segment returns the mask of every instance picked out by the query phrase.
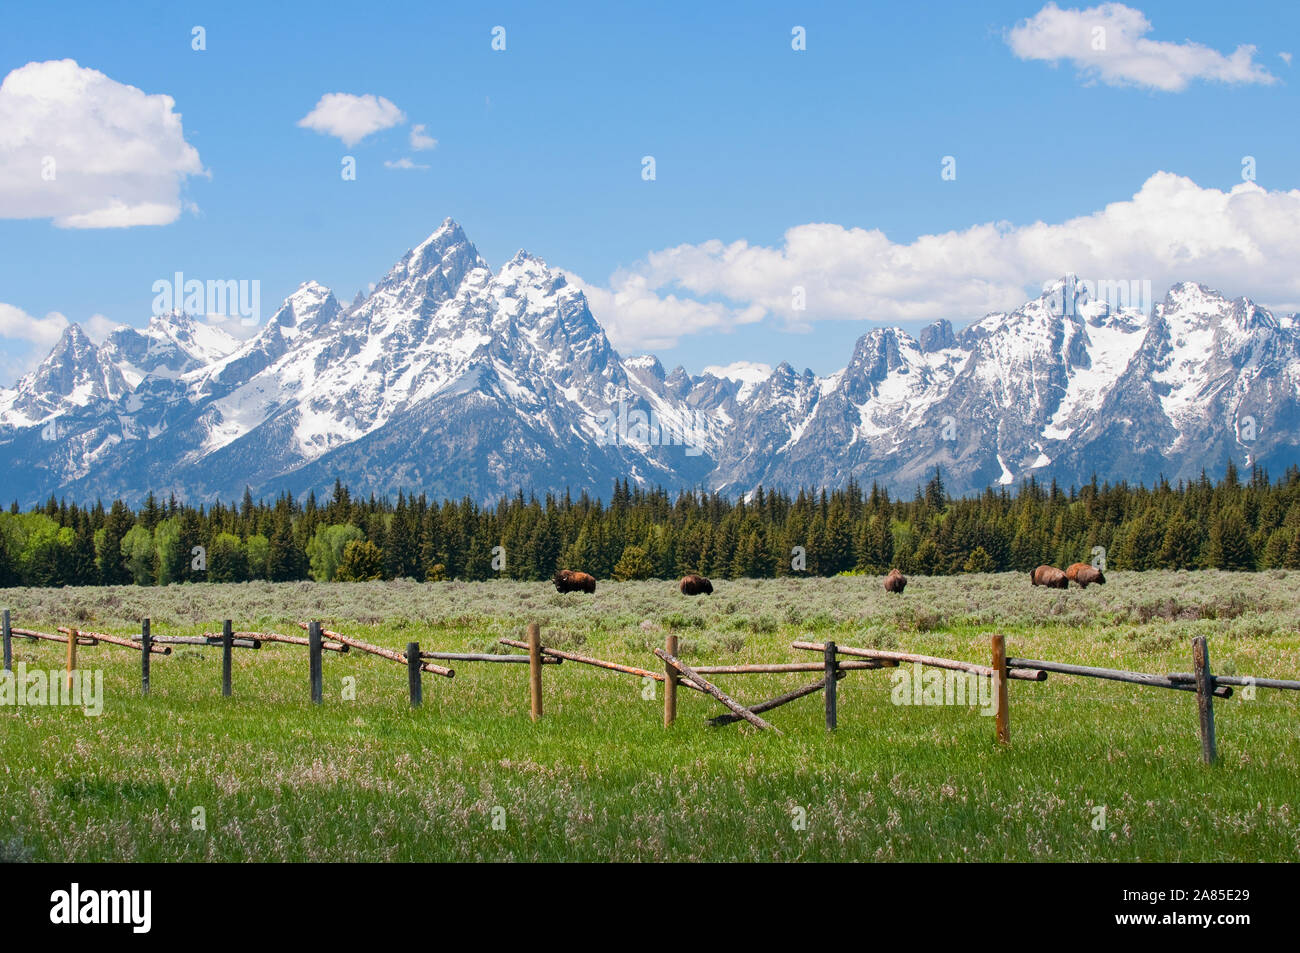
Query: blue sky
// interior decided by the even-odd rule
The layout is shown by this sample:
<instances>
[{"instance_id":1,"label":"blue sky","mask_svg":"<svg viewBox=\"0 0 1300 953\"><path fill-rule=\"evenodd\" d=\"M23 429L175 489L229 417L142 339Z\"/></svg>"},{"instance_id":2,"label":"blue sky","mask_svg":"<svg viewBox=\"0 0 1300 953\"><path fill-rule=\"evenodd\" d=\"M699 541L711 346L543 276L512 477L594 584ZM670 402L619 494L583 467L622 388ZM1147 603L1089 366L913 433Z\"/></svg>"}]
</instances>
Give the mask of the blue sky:
<instances>
[{"instance_id":1,"label":"blue sky","mask_svg":"<svg viewBox=\"0 0 1300 953\"><path fill-rule=\"evenodd\" d=\"M1089 62L1062 56L1051 31L1070 5L1043 19L1044 35L1012 42L1010 31L1045 10L1043 2L864 4L492 4L127 4L7 5L0 41L0 76L31 63L67 59L145 94L170 96L205 173L177 175L182 209L170 224L96 228L60 227L47 215L0 209L0 303L9 308L0 339L0 383L9 384L50 346L18 325L56 312L75 322L146 324L156 280L173 275L261 280L263 317L305 279L320 280L346 302L451 215L495 268L522 246L591 285L593 310L626 354L646 349L690 368L744 360L834 371L866 328L884 322L913 328L937 316L965 322L1067 270L1154 279L1194 278L1290 310L1300 299L1292 251L1300 172L1294 125L1300 110L1289 53L1300 52L1300 4L1132 1L1150 27L1126 36L1121 21L1092 14L1109 32L1109 47ZM352 145L298 124L328 92L384 97L405 119ZM1219 212L1220 196L1241 185L1244 156L1256 158L1256 201ZM1130 44L1137 35L1155 43L1193 44L1188 76L1160 73L1180 56ZM1168 173L1130 213L1073 228L1062 225L1128 202L1158 173ZM1174 239L1160 254L1145 255L1153 240L1122 224L1134 217ZM0 202L14 203L13 169L0 131ZM711 241L745 243L723 276ZM807 287L807 309L796 314L780 302L795 281ZM790 248L786 231L816 223L833 225ZM418 123L438 145L413 151L409 134ZM1001 222L1002 241L984 242L970 228ZM357 159L355 182L339 176L344 155ZM806 51L790 48L795 25L806 28ZM506 29L506 50L492 50L492 28ZM195 25L206 30L206 50L190 48ZM941 178L943 156L955 158L956 178ZM655 180L641 177L645 155L655 157ZM614 295L631 278L641 300ZM935 253L924 235L952 235ZM1044 244L1027 226L1055 227ZM403 157L428 168L385 168Z\"/></svg>"}]
</instances>

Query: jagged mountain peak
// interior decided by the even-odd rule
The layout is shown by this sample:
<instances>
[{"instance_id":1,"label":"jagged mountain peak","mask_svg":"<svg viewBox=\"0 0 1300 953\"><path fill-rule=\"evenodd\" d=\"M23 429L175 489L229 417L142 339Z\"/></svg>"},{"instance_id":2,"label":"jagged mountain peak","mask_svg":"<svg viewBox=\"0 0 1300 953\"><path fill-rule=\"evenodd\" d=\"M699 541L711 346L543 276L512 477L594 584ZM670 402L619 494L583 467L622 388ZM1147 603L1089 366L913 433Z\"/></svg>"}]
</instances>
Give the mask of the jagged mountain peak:
<instances>
[{"instance_id":1,"label":"jagged mountain peak","mask_svg":"<svg viewBox=\"0 0 1300 953\"><path fill-rule=\"evenodd\" d=\"M919 355L919 347L910 335L898 328L886 327L873 329L858 339L853 354L845 371L845 377L862 377L874 383L882 382L890 373L898 370L907 371L914 361L908 359Z\"/></svg>"},{"instance_id":2,"label":"jagged mountain peak","mask_svg":"<svg viewBox=\"0 0 1300 953\"><path fill-rule=\"evenodd\" d=\"M940 319L920 330L918 337L918 342L922 350L928 353L957 347L957 341L952 322L946 319Z\"/></svg>"},{"instance_id":3,"label":"jagged mountain peak","mask_svg":"<svg viewBox=\"0 0 1300 953\"><path fill-rule=\"evenodd\" d=\"M60 334L59 339L51 350L50 358L61 353L82 354L94 350L94 344L79 323L70 321Z\"/></svg>"},{"instance_id":4,"label":"jagged mountain peak","mask_svg":"<svg viewBox=\"0 0 1300 953\"><path fill-rule=\"evenodd\" d=\"M560 270L551 268L542 258L520 250L498 270L493 279L499 286L508 287L533 286L548 294L565 287L568 283L564 275Z\"/></svg>"},{"instance_id":5,"label":"jagged mountain peak","mask_svg":"<svg viewBox=\"0 0 1300 953\"><path fill-rule=\"evenodd\" d=\"M626 368L646 374L658 381L664 382L667 376L664 368L658 357L648 354L638 355L623 359L623 363ZM674 373L682 368L678 367Z\"/></svg>"},{"instance_id":6,"label":"jagged mountain peak","mask_svg":"<svg viewBox=\"0 0 1300 953\"><path fill-rule=\"evenodd\" d=\"M1228 300L1221 292L1197 281L1184 280L1174 283L1170 288L1166 297L1166 302L1187 304L1191 303L1224 302Z\"/></svg>"},{"instance_id":7,"label":"jagged mountain peak","mask_svg":"<svg viewBox=\"0 0 1300 953\"><path fill-rule=\"evenodd\" d=\"M48 420L96 403L106 402L126 391L126 385L115 368L101 359L100 351L78 323L71 322L63 330L48 354L36 368L18 381L12 389L0 390L0 432L7 429L37 426Z\"/></svg>"},{"instance_id":8,"label":"jagged mountain peak","mask_svg":"<svg viewBox=\"0 0 1300 953\"><path fill-rule=\"evenodd\" d=\"M540 257L532 253L525 249L520 248L510 260L506 267L526 265L529 263L536 263L540 268L544 269L548 268L546 262Z\"/></svg>"},{"instance_id":9,"label":"jagged mountain peak","mask_svg":"<svg viewBox=\"0 0 1300 953\"><path fill-rule=\"evenodd\" d=\"M231 498L249 484L257 494L326 490L340 477L360 492L392 493L398 487L485 501L519 489L584 489L602 495L613 479L748 492L756 486L842 485L850 476L908 492L938 466L956 493L1035 476L1072 482L1092 475L1136 481L1191 473L1228 455L1279 466L1300 459L1300 331L1244 297L1232 300L1194 281L1176 284L1150 310L1065 274L1014 310L985 315L958 333L946 319L915 332L879 326L859 335L843 369L824 378L789 363L712 365L695 377L679 366L668 373L655 355L619 356L581 289L539 257L522 250L493 272L456 222L447 220L346 311L326 286L308 280L287 297L261 331L245 341L198 315L159 314L143 329L120 327L97 349L80 328L71 325L37 370L0 395L0 442L15 495L28 502L51 494L134 498L150 489L200 499ZM76 441L67 445L38 436L52 418ZM622 439L638 413L648 419L645 435ZM617 415L619 438L610 441L610 413ZM1263 435L1246 447L1243 432Z\"/></svg>"},{"instance_id":10,"label":"jagged mountain peak","mask_svg":"<svg viewBox=\"0 0 1300 953\"><path fill-rule=\"evenodd\" d=\"M330 289L312 279L303 283L290 295L267 323L267 329L292 333L307 330L316 330L337 318L343 309Z\"/></svg>"},{"instance_id":11,"label":"jagged mountain peak","mask_svg":"<svg viewBox=\"0 0 1300 953\"><path fill-rule=\"evenodd\" d=\"M63 330L50 352L30 377L32 388L46 388L61 396L68 395L88 373L95 373L100 369L97 348L79 324L71 321Z\"/></svg>"},{"instance_id":12,"label":"jagged mountain peak","mask_svg":"<svg viewBox=\"0 0 1300 953\"><path fill-rule=\"evenodd\" d=\"M405 285L418 284L422 293L444 299L453 297L467 274L476 269L489 267L459 224L448 217L431 235L401 258L377 286L376 292L393 290Z\"/></svg>"},{"instance_id":13,"label":"jagged mountain peak","mask_svg":"<svg viewBox=\"0 0 1300 953\"><path fill-rule=\"evenodd\" d=\"M434 256L443 257L448 251L463 247L474 248L460 224L450 217L446 217L432 233L408 253L408 257L417 261L435 261Z\"/></svg>"},{"instance_id":14,"label":"jagged mountain peak","mask_svg":"<svg viewBox=\"0 0 1300 953\"><path fill-rule=\"evenodd\" d=\"M301 283L297 289L290 295L288 300L319 300L332 295L332 291L327 287L313 279L310 279Z\"/></svg>"}]
</instances>

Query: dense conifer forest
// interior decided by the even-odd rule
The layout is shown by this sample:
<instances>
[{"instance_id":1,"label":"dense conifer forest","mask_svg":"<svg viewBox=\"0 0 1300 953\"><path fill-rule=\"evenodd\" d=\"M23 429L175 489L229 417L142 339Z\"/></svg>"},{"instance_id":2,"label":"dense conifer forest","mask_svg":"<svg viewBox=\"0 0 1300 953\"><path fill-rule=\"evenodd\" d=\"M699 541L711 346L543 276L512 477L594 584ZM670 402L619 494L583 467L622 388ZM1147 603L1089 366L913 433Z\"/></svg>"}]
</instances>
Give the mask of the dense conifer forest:
<instances>
[{"instance_id":1,"label":"dense conifer forest","mask_svg":"<svg viewBox=\"0 0 1300 953\"><path fill-rule=\"evenodd\" d=\"M1300 569L1300 468L1292 467L1275 483L1258 467L1244 480L1230 462L1217 484L1205 474L1190 484L1143 486L1096 484L1068 488L1032 481L958 500L947 496L940 470L910 499L896 499L877 486L789 493L759 489L744 500L700 492L637 488L619 480L605 501L583 494L516 495L484 508L468 499L434 502L422 495L359 499L338 483L328 499L282 497L272 502L257 501L246 491L241 502L197 507L151 496L135 511L120 501L83 506L51 498L44 506L22 513L16 503L0 516L0 586L162 585L190 581L418 579L422 580L549 579L558 567L582 569L604 579L674 578L690 571L721 578L885 572L892 567L923 575L1017 570L1091 560L1101 546L1109 569Z\"/></svg>"}]
</instances>

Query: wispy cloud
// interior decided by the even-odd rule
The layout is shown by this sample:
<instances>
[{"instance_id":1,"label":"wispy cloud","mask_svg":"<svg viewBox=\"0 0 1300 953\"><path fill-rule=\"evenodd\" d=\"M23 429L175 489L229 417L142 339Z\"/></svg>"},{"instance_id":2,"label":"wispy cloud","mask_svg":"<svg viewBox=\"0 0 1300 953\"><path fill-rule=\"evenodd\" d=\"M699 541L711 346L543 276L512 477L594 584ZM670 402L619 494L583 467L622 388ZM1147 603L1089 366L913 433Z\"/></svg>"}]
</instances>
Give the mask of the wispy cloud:
<instances>
[{"instance_id":1,"label":"wispy cloud","mask_svg":"<svg viewBox=\"0 0 1300 953\"><path fill-rule=\"evenodd\" d=\"M424 151L434 149L437 145L437 139L427 134L426 125L422 124L417 124L412 126L409 136L410 145L413 150L420 151Z\"/></svg>"},{"instance_id":2,"label":"wispy cloud","mask_svg":"<svg viewBox=\"0 0 1300 953\"><path fill-rule=\"evenodd\" d=\"M187 143L173 97L147 93L69 60L29 63L9 73L0 86L0 218L49 218L60 228L108 228L169 224L182 212L181 187L188 176L205 174L197 150Z\"/></svg>"},{"instance_id":3,"label":"wispy cloud","mask_svg":"<svg viewBox=\"0 0 1300 953\"><path fill-rule=\"evenodd\" d=\"M298 121L298 126L338 138L347 146L353 146L373 133L399 125L406 120L404 113L388 99L371 94L357 95L342 93L329 93L322 96L312 111Z\"/></svg>"},{"instance_id":4,"label":"wispy cloud","mask_svg":"<svg viewBox=\"0 0 1300 953\"><path fill-rule=\"evenodd\" d=\"M1035 15L1019 23L1007 33L1006 42L1020 59L1071 63L1084 77L1113 86L1136 86L1170 92L1184 91L1194 79L1233 84L1272 84L1277 79L1255 60L1256 46L1240 45L1229 56L1201 43L1186 40L1180 43L1147 39L1154 26L1141 11L1118 3L1107 3L1085 9L1062 9L1050 2Z\"/></svg>"},{"instance_id":5,"label":"wispy cloud","mask_svg":"<svg viewBox=\"0 0 1300 953\"><path fill-rule=\"evenodd\" d=\"M426 170L430 168L429 165L416 163L408 157L403 157L396 160L385 160L384 166L391 169L408 170Z\"/></svg>"}]
</instances>

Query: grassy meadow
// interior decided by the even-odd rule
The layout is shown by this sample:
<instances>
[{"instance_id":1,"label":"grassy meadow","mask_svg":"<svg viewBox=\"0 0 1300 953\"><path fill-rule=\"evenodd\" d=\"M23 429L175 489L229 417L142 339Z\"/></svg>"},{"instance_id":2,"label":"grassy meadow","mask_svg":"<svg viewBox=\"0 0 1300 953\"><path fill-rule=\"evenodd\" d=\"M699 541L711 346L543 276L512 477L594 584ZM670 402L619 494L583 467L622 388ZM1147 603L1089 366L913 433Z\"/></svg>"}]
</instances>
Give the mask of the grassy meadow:
<instances>
[{"instance_id":1,"label":"grassy meadow","mask_svg":"<svg viewBox=\"0 0 1300 953\"><path fill-rule=\"evenodd\" d=\"M650 695L640 679L567 662L544 668L545 718L529 720L527 666L457 663L454 680L424 675L424 707L408 709L404 666L373 656L324 654L325 704L309 705L307 649L283 644L234 652L233 698L220 697L220 649L182 646L152 662L152 696L139 695L139 653L104 645L80 649L80 666L104 670L104 713L89 718L77 707L0 707L0 860L313 861L739 860L1300 861L1300 693L1265 690L1216 702L1220 763L1200 764L1195 698L1192 694L1055 675L1044 683L1011 682L1011 747L995 745L992 720L965 706L893 706L890 670L851 673L839 686L839 730L827 733L819 694L765 715L786 734L781 738L743 725L705 727L722 706L683 688L676 725L663 728L661 686ZM903 596L888 596L873 577L717 582L713 597L684 598L671 582L600 582L596 595L558 595L548 583L307 583L0 590L16 626L52 631L57 624L128 635L149 615L155 634L199 634L232 617L237 629L300 633L293 621L317 618L343 633L397 649L416 639L425 650L506 651L495 643L538 621L547 645L658 670L652 651L675 631L687 662L731 663L818 659L789 648L800 637L988 662L990 633L1005 633L1010 654L1162 673L1191 670L1190 639L1205 634L1217 673L1300 678L1300 572L1260 573L1116 573L1088 591L1032 589L1023 573L914 579ZM802 674L712 677L740 701L755 702L815 680ZM34 670L62 667L65 646L14 640L14 660Z\"/></svg>"}]
</instances>

